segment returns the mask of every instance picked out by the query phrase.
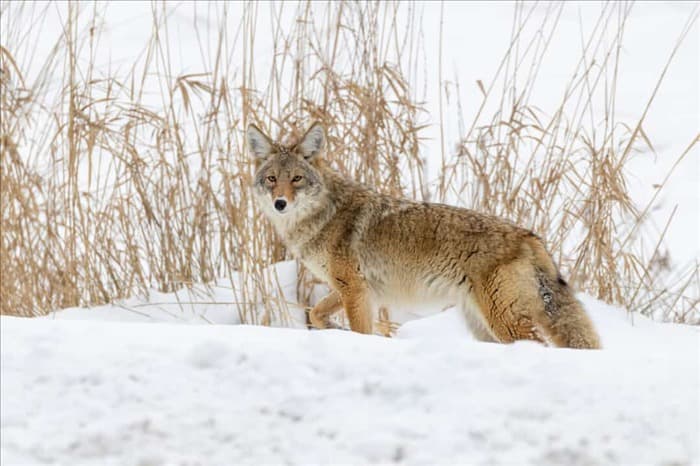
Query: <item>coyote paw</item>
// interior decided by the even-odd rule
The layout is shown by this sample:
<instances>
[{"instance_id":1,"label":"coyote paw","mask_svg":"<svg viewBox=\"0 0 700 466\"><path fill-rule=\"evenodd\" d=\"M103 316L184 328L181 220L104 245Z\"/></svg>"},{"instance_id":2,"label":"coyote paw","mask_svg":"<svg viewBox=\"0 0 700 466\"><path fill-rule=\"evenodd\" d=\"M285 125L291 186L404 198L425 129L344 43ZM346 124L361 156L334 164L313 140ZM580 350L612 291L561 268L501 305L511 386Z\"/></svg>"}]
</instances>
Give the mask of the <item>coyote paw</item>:
<instances>
[{"instance_id":1,"label":"coyote paw","mask_svg":"<svg viewBox=\"0 0 700 466\"><path fill-rule=\"evenodd\" d=\"M309 326L310 331L311 330L330 330L328 329L337 330L350 330L346 328L332 322L324 322L324 327L320 328L313 325Z\"/></svg>"}]
</instances>

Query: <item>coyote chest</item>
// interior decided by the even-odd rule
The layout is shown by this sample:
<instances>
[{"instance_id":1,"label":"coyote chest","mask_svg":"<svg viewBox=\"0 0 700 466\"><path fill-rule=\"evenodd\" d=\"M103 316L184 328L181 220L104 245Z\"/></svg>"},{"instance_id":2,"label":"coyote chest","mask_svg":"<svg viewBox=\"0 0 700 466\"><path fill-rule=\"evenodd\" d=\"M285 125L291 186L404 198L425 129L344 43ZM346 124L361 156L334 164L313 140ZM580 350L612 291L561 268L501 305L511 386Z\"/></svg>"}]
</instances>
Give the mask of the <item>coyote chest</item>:
<instances>
[{"instance_id":1,"label":"coyote chest","mask_svg":"<svg viewBox=\"0 0 700 466\"><path fill-rule=\"evenodd\" d=\"M326 283L331 283L332 278L330 275L328 267L328 261L324 258L319 255L317 256L315 255L311 257L298 256L304 265L314 276L316 278Z\"/></svg>"}]
</instances>

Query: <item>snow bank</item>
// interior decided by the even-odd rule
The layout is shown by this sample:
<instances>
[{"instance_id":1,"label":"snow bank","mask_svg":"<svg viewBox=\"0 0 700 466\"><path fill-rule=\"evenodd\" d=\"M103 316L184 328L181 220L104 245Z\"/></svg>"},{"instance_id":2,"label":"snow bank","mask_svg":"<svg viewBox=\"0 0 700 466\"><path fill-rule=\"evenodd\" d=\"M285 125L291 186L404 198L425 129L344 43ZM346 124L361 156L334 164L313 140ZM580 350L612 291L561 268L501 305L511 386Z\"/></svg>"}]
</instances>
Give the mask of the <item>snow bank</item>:
<instances>
[{"instance_id":1,"label":"snow bank","mask_svg":"<svg viewBox=\"0 0 700 466\"><path fill-rule=\"evenodd\" d=\"M379 463L396 462L411 464L457 463L586 464L692 463L698 461L698 328L636 320L632 326L625 312L586 298L586 304L601 332L606 349L598 352L546 348L527 342L507 346L471 341L456 310L405 324L394 339L336 331L312 331L233 325L184 325L89 321L85 320L0 318L2 343L1 460L3 465L34 463L99 464Z\"/></svg>"},{"instance_id":2,"label":"snow bank","mask_svg":"<svg viewBox=\"0 0 700 466\"><path fill-rule=\"evenodd\" d=\"M184 287L173 293L162 293L151 288L146 296L136 296L109 304L89 308L76 307L55 311L41 318L69 320L91 320L125 322L200 324L239 324L244 321L249 323L263 321L266 313L261 295L247 297L247 302L254 311L256 318L241 319L239 312L243 312L242 300L245 277L239 273L234 273L231 279L221 278L209 284L195 284L190 287ZM270 325L277 327L306 328L305 310L297 304L297 264L295 260L280 261L264 269L264 274L274 277L280 288L271 290L266 300L280 306L280 312L268 316ZM314 294L314 303L327 294L327 287L319 287L324 292Z\"/></svg>"}]
</instances>

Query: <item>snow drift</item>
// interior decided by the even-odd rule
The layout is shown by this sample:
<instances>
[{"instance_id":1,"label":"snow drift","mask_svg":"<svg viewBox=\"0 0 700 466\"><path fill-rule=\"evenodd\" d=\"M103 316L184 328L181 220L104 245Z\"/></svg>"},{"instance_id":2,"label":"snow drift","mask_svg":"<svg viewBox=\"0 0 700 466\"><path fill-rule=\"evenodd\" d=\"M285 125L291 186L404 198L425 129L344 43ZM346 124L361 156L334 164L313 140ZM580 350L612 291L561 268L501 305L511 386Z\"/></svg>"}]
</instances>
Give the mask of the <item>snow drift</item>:
<instances>
[{"instance_id":1,"label":"snow drift","mask_svg":"<svg viewBox=\"0 0 700 466\"><path fill-rule=\"evenodd\" d=\"M315 331L235 325L175 325L171 323L111 322L85 320L0 318L2 343L1 464L135 464L386 463L427 464L442 463L593 464L688 464L698 461L698 328L658 323L637 316L633 323L624 311L583 296L606 346L601 352L554 349L527 342L505 345L474 342L455 309L404 324L393 339L335 330ZM72 311L71 319L100 319L101 310Z\"/></svg>"}]
</instances>

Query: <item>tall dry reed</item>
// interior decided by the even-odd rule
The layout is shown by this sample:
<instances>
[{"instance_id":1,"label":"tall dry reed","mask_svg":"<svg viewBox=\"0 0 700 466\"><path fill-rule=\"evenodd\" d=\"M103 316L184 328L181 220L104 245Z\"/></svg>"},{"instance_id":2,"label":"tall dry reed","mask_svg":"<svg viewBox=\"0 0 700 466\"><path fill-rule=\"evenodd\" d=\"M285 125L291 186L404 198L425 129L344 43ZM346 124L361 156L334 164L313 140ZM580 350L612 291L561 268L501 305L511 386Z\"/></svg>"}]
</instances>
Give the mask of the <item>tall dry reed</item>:
<instances>
[{"instance_id":1,"label":"tall dry reed","mask_svg":"<svg viewBox=\"0 0 700 466\"><path fill-rule=\"evenodd\" d=\"M501 215L533 228L546 239L557 260L578 286L606 300L651 314L662 308L662 318L697 323L700 282L697 265L669 288L658 278L668 274L658 254L660 241L645 229L645 209L635 209L625 184L624 167L634 149L645 143L644 116L626 128L614 115L615 82L627 11L625 5L603 5L598 26L587 39L584 56L598 60L582 59L555 114L541 113L530 99L538 68L559 18L556 7L545 16L536 37L522 32L533 25L528 4L518 6L511 44L492 83L480 84L484 97L482 110L497 101L495 114L478 113L454 151L443 152L438 180L428 183L420 141L428 118L416 89L423 52L418 8L412 3L305 2L262 5L252 1L239 8L221 2L206 7L207 33L197 29L202 67L184 75L175 75L172 21L165 3L151 3L152 35L131 66L105 70L95 65L107 45L102 39L104 4L69 3L63 17L63 34L47 56L33 56L48 5L4 2L0 10L2 29L0 55L0 187L2 218L0 313L36 316L54 309L110 302L155 288L163 292L228 276L238 299L232 308L245 322L266 324L287 319L287 303L274 296L280 285L268 265L288 256L254 205L248 189L252 168L242 141L243 128L252 121L284 137L297 136L311 118L322 121L329 130L329 158L340 171L390 194L446 201ZM270 22L272 45L269 73L260 73L259 22ZM587 118L595 105L604 105L606 117L602 127L591 127ZM308 305L311 277L301 270L298 300ZM606 46L602 33L616 16L618 37ZM606 102L594 101L595 88L605 87ZM30 60L42 60L38 72L28 76ZM530 55L532 66L524 70L521 53Z\"/></svg>"}]
</instances>

